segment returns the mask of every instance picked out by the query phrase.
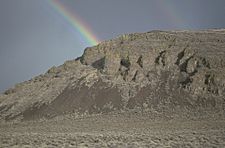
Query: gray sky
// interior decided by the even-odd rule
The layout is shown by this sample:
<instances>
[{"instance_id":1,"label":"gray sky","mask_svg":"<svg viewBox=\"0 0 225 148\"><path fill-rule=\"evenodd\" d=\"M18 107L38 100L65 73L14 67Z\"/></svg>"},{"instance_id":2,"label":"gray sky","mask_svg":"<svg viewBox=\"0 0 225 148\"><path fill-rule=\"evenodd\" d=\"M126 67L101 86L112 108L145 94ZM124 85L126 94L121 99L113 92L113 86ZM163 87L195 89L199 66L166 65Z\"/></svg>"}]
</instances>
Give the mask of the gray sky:
<instances>
[{"instance_id":1,"label":"gray sky","mask_svg":"<svg viewBox=\"0 0 225 148\"><path fill-rule=\"evenodd\" d=\"M62 64L66 60L73 59L81 55L85 47L90 46L87 42L85 42L76 29L68 23L66 19L53 9L46 0L0 0L0 93L16 83L26 80L45 72L52 66ZM219 28L225 28L225 0L61 0L61 3L85 21L92 29L95 34L99 39L104 40L113 38L121 34L135 32L144 32L157 29L167 30L172 29L196 29Z\"/></svg>"}]
</instances>

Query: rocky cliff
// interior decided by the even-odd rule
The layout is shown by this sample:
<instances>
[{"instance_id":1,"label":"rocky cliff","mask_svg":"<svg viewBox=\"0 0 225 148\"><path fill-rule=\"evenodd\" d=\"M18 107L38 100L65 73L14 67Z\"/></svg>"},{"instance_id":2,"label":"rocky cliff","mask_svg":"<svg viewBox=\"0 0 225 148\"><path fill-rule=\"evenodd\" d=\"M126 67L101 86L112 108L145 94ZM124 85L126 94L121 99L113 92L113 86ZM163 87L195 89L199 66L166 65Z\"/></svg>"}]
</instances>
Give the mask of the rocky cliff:
<instances>
[{"instance_id":1,"label":"rocky cliff","mask_svg":"<svg viewBox=\"0 0 225 148\"><path fill-rule=\"evenodd\" d=\"M68 61L58 67L53 67L44 74L27 81L19 84L0 95L0 120L29 120L45 118L51 118L63 115L72 114L78 116L92 114L99 114L111 112L122 112L137 111L153 113L161 113L169 115L185 114L194 116L201 115L218 115L224 118L225 112L225 29L218 30L192 31L153 31L145 33L138 33L123 35L115 39L103 42L96 46L92 47L86 48L83 55L75 60Z\"/></svg>"}]
</instances>

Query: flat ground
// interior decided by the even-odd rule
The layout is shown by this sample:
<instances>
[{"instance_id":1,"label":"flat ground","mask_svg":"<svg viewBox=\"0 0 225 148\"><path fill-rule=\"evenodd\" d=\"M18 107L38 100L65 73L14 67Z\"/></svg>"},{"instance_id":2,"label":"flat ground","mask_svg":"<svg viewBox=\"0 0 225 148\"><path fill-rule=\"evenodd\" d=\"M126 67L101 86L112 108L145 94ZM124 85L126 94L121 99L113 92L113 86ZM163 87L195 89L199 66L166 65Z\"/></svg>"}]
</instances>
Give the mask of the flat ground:
<instances>
[{"instance_id":1,"label":"flat ground","mask_svg":"<svg viewBox=\"0 0 225 148\"><path fill-rule=\"evenodd\" d=\"M225 147L225 120L208 118L208 119L188 119L150 118L148 116L132 115L114 115L103 115L73 119L69 118L63 119L34 122L29 121L17 123L4 123L0 124L0 147Z\"/></svg>"}]
</instances>

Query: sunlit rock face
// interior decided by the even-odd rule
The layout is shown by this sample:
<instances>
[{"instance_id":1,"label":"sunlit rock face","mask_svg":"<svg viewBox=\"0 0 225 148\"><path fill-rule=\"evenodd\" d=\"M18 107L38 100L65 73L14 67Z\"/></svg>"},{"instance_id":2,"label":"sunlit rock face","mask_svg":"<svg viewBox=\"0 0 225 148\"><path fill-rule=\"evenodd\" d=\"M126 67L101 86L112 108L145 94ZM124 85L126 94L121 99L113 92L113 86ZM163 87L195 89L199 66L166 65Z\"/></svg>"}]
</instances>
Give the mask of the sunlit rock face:
<instances>
[{"instance_id":1,"label":"sunlit rock face","mask_svg":"<svg viewBox=\"0 0 225 148\"><path fill-rule=\"evenodd\" d=\"M176 114L187 114L195 116L196 114L213 115L217 114L224 117L225 97L225 30L219 30L191 31L153 31L145 33L138 33L123 35L115 39L103 42L96 46L86 48L83 55L75 60L65 62L62 66L50 68L45 74L36 77L28 81L21 83L10 89L0 96L0 116L1 120L32 120L44 118L51 118L63 115L72 114L80 115L101 114L117 111L118 112L124 112L132 110L136 110L150 112L162 112L169 115Z\"/></svg>"}]
</instances>

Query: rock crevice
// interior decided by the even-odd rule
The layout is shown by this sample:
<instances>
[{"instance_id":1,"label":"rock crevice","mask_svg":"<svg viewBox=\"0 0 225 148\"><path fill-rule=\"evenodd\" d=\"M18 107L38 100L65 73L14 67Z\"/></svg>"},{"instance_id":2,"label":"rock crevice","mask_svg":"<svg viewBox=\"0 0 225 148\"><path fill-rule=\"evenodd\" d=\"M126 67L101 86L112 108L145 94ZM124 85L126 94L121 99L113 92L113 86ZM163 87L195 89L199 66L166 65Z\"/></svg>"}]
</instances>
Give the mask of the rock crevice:
<instances>
[{"instance_id":1,"label":"rock crevice","mask_svg":"<svg viewBox=\"0 0 225 148\"><path fill-rule=\"evenodd\" d=\"M225 102L224 98L225 94L225 47L225 34L224 30L210 30L206 31L153 31L145 33L139 33L124 35L115 39L103 42L96 46L86 48L83 55L75 60L67 61L63 65L49 69L45 74L36 77L28 81L19 84L0 95L0 120L7 120L13 119L27 120L55 117L67 114L96 114L107 113L113 111L125 111L137 109L144 111L164 112L166 114L185 112L189 113L204 112L209 111L224 114Z\"/></svg>"}]
</instances>

